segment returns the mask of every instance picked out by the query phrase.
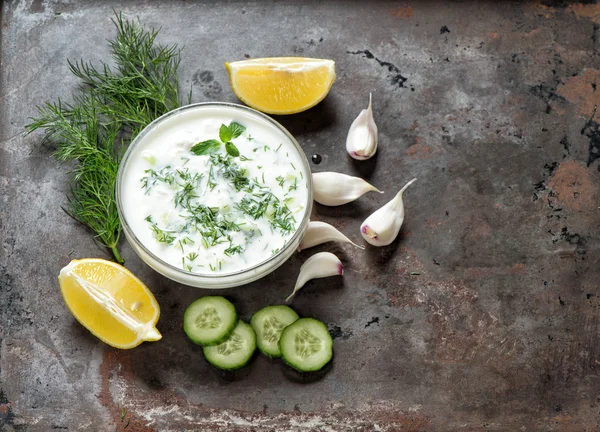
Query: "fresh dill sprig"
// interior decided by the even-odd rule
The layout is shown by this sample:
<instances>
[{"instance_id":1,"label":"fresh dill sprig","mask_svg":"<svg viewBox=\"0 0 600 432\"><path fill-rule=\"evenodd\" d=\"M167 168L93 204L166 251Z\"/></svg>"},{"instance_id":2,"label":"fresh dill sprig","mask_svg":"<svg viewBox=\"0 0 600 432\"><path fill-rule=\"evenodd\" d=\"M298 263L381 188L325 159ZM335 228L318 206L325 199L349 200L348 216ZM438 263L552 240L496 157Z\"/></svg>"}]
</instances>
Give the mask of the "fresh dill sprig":
<instances>
[{"instance_id":1,"label":"fresh dill sprig","mask_svg":"<svg viewBox=\"0 0 600 432\"><path fill-rule=\"evenodd\" d=\"M92 63L81 60L69 61L70 71L84 83L70 105L59 100L54 103L47 103L38 107L38 116L25 126L27 135L39 129L45 130L45 140L56 143L57 149L54 155L58 161L75 162L75 167L70 174L71 193L64 210L72 217L90 228L95 234L95 240L111 250L116 262L123 263L118 248L122 228L117 209L115 190L118 167L125 147L144 127L156 118L180 105L177 70L180 62L180 51L176 45L164 46L156 42L157 30L145 28L137 22L125 20L120 13L115 13L114 23L117 31L115 38L110 43L113 67L103 62L98 69ZM151 186L151 176L142 187Z\"/></svg>"}]
</instances>

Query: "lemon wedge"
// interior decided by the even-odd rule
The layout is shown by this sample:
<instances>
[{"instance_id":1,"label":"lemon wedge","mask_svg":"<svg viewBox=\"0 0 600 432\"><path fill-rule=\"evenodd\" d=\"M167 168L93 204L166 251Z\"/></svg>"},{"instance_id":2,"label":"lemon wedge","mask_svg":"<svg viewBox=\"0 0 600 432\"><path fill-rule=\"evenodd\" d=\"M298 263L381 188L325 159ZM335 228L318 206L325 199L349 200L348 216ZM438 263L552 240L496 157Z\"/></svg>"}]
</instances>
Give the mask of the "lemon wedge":
<instances>
[{"instance_id":1,"label":"lemon wedge","mask_svg":"<svg viewBox=\"0 0 600 432\"><path fill-rule=\"evenodd\" d=\"M331 60L296 57L277 57L272 58L264 58L225 63L229 76L232 89L238 98L250 107L269 114L292 114L304 111L316 105L327 96L335 79L335 62Z\"/></svg>"},{"instance_id":2,"label":"lemon wedge","mask_svg":"<svg viewBox=\"0 0 600 432\"><path fill-rule=\"evenodd\" d=\"M160 308L155 298L148 288L134 275L121 265L101 259L83 259L73 261L61 270L58 279L62 295L66 305L76 319L93 334L107 344L117 348L128 349L135 347L144 341L155 341L161 339L161 335L155 327L160 315Z\"/></svg>"}]
</instances>

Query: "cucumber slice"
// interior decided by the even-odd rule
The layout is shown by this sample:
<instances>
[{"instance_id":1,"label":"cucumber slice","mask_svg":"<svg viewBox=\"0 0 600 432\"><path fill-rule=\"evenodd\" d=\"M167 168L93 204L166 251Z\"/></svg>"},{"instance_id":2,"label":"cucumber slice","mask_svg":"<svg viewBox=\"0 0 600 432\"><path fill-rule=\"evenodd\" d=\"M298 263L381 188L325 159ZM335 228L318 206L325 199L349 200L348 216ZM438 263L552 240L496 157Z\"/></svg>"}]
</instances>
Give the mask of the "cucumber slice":
<instances>
[{"instance_id":1,"label":"cucumber slice","mask_svg":"<svg viewBox=\"0 0 600 432\"><path fill-rule=\"evenodd\" d=\"M203 352L207 361L217 368L227 370L233 370L238 369L244 366L248 363L256 349L256 334L250 325L240 320L230 336L222 343L218 345L203 347Z\"/></svg>"},{"instance_id":2,"label":"cucumber slice","mask_svg":"<svg viewBox=\"0 0 600 432\"><path fill-rule=\"evenodd\" d=\"M287 306L283 305L278 306L267 306L256 312L252 317L250 324L254 330L257 336L257 344L260 351L264 354L270 357L275 358L281 357L281 352L279 348L279 340L283 329L300 318L294 310Z\"/></svg>"},{"instance_id":3,"label":"cucumber slice","mask_svg":"<svg viewBox=\"0 0 600 432\"><path fill-rule=\"evenodd\" d=\"M237 313L233 304L223 297L217 296L207 296L198 299L189 305L184 314L183 323L183 327L186 334L194 343L205 346L214 345L218 344L226 340L236 326L237 320Z\"/></svg>"},{"instance_id":4,"label":"cucumber slice","mask_svg":"<svg viewBox=\"0 0 600 432\"><path fill-rule=\"evenodd\" d=\"M311 318L303 318L296 321L284 329L280 338L279 345L282 355L283 360L289 365L300 372L307 372L318 371L332 359L333 353L332 347L333 343L331 336L324 323Z\"/></svg>"}]
</instances>

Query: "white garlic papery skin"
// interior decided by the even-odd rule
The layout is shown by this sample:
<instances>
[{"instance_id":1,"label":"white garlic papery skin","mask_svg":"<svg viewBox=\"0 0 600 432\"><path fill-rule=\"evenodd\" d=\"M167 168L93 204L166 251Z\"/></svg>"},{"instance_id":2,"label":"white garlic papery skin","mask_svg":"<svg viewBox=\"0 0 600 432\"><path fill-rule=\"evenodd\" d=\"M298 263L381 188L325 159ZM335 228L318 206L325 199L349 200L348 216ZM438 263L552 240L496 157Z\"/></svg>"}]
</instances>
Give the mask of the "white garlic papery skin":
<instances>
[{"instance_id":1,"label":"white garlic papery skin","mask_svg":"<svg viewBox=\"0 0 600 432\"><path fill-rule=\"evenodd\" d=\"M318 221L310 221L308 225L303 238L298 248L298 252L303 250L326 242L337 241L349 243L359 248L364 249L364 247L356 244L334 227L332 225Z\"/></svg>"},{"instance_id":2,"label":"white garlic papery skin","mask_svg":"<svg viewBox=\"0 0 600 432\"><path fill-rule=\"evenodd\" d=\"M407 183L398 193L393 199L369 216L361 225L361 233L364 239L373 246L386 246L393 242L397 236L404 220L404 206L402 197L403 193L411 184L418 179L414 178Z\"/></svg>"},{"instance_id":3,"label":"white garlic papery skin","mask_svg":"<svg viewBox=\"0 0 600 432\"><path fill-rule=\"evenodd\" d=\"M361 178L333 172L312 173L313 183L314 200L323 205L330 206L339 206L355 200L364 194L370 191L382 192Z\"/></svg>"},{"instance_id":4,"label":"white garlic papery skin","mask_svg":"<svg viewBox=\"0 0 600 432\"><path fill-rule=\"evenodd\" d=\"M312 256L301 266L299 275L294 289L291 295L287 297L286 301L289 302L300 289L311 279L328 277L338 275L343 275L343 265L337 256L328 252L321 252Z\"/></svg>"},{"instance_id":5,"label":"white garlic papery skin","mask_svg":"<svg viewBox=\"0 0 600 432\"><path fill-rule=\"evenodd\" d=\"M367 109L363 109L358 116L353 122L349 130L346 141L346 147L347 151L352 158L359 160L365 160L371 158L377 152L378 136L378 130L373 118L372 103L372 96L370 93L369 98L369 104Z\"/></svg>"}]
</instances>

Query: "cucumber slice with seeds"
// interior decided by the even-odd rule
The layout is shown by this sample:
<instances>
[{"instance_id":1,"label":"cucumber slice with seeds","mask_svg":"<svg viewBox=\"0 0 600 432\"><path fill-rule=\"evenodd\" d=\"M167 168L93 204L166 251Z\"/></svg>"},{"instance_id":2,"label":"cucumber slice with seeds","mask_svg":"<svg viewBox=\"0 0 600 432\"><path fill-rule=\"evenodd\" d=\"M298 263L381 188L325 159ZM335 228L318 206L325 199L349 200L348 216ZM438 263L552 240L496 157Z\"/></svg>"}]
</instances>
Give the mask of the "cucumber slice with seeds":
<instances>
[{"instance_id":1,"label":"cucumber slice with seeds","mask_svg":"<svg viewBox=\"0 0 600 432\"><path fill-rule=\"evenodd\" d=\"M270 357L275 358L281 357L281 352L279 348L279 340L283 329L300 318L294 310L287 306L283 305L278 306L267 306L256 312L252 317L250 324L256 333L257 339L257 344L260 351L264 354Z\"/></svg>"},{"instance_id":2,"label":"cucumber slice with seeds","mask_svg":"<svg viewBox=\"0 0 600 432\"><path fill-rule=\"evenodd\" d=\"M240 320L231 334L225 341L218 345L203 347L203 352L207 361L217 368L227 370L233 370L238 369L246 365L251 358L256 348L256 336L254 331L250 325Z\"/></svg>"},{"instance_id":3,"label":"cucumber slice with seeds","mask_svg":"<svg viewBox=\"0 0 600 432\"><path fill-rule=\"evenodd\" d=\"M300 372L307 372L318 371L332 359L333 353L332 347L333 343L331 336L324 323L311 318L302 318L287 326L282 332L279 344L283 360L289 365Z\"/></svg>"},{"instance_id":4,"label":"cucumber slice with seeds","mask_svg":"<svg viewBox=\"0 0 600 432\"><path fill-rule=\"evenodd\" d=\"M190 304L184 313L183 326L184 330L187 335L194 343L205 346L214 345L218 344L226 340L236 326L237 320L237 313L233 304L223 297L217 296L207 296L199 299Z\"/></svg>"}]
</instances>

